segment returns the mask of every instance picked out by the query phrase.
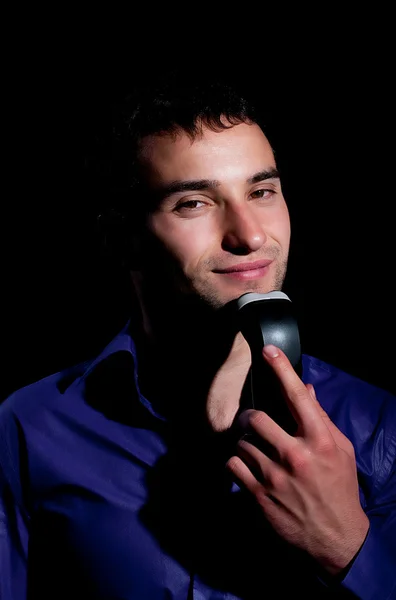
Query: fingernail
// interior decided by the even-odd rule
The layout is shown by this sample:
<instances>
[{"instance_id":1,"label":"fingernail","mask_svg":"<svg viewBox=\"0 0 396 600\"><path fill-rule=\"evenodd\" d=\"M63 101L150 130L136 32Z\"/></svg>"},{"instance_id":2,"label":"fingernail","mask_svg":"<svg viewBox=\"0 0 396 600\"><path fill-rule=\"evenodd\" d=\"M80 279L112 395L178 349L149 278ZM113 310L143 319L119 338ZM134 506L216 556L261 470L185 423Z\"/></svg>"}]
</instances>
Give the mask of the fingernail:
<instances>
[{"instance_id":1,"label":"fingernail","mask_svg":"<svg viewBox=\"0 0 396 600\"><path fill-rule=\"evenodd\" d=\"M277 347L273 345L265 345L263 349L263 352L266 357L270 358L274 358L280 355Z\"/></svg>"}]
</instances>

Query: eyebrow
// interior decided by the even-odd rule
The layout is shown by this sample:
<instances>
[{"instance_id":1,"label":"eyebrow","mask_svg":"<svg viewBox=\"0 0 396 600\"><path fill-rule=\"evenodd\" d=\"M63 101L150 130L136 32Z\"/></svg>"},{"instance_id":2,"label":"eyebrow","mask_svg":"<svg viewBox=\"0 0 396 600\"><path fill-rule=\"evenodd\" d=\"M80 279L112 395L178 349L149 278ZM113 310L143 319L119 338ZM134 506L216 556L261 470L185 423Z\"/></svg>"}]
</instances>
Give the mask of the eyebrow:
<instances>
[{"instance_id":1,"label":"eyebrow","mask_svg":"<svg viewBox=\"0 0 396 600\"><path fill-rule=\"evenodd\" d=\"M247 180L247 183L252 185L253 184L270 179L280 179L280 175L278 169L274 167L270 169L266 169L259 172L254 175Z\"/></svg>"},{"instance_id":2,"label":"eyebrow","mask_svg":"<svg viewBox=\"0 0 396 600\"><path fill-rule=\"evenodd\" d=\"M182 181L176 180L162 187L158 190L158 194L163 199L164 199L173 194L188 191L200 191L219 187L222 183L218 180L202 179L200 180L188 180ZM245 181L250 185L270 179L280 179L279 171L274 167L269 169L265 169L256 173Z\"/></svg>"}]
</instances>

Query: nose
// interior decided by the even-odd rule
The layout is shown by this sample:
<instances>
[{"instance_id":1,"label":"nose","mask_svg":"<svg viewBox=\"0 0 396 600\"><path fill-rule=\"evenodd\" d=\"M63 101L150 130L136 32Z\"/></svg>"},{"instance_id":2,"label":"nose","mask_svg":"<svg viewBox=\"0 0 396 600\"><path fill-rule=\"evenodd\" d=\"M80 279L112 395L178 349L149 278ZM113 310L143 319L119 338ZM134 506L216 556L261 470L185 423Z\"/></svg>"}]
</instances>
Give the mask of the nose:
<instances>
[{"instance_id":1,"label":"nose","mask_svg":"<svg viewBox=\"0 0 396 600\"><path fill-rule=\"evenodd\" d=\"M257 251L262 247L266 240L266 235L262 225L259 221L257 214L252 207L246 204L242 206L236 207L228 207L225 219L223 241L222 245L224 250L230 251L235 254L247 254Z\"/></svg>"}]
</instances>

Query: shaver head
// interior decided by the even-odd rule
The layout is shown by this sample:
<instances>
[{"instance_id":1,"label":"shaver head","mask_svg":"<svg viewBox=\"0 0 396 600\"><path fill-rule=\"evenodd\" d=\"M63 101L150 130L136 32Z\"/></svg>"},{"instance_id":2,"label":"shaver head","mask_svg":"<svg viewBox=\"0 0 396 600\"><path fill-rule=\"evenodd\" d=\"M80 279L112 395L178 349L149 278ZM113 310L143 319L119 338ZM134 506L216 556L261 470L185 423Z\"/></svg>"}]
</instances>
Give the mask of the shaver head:
<instances>
[{"instance_id":1,"label":"shaver head","mask_svg":"<svg viewBox=\"0 0 396 600\"><path fill-rule=\"evenodd\" d=\"M301 358L301 347L299 331L297 321L294 315L291 299L284 293L280 291L272 291L264 294L256 293L247 293L240 296L236 302L237 313L240 329L249 344L253 357L260 356L264 345L272 344L280 348L287 356L295 369L299 365Z\"/></svg>"}]
</instances>

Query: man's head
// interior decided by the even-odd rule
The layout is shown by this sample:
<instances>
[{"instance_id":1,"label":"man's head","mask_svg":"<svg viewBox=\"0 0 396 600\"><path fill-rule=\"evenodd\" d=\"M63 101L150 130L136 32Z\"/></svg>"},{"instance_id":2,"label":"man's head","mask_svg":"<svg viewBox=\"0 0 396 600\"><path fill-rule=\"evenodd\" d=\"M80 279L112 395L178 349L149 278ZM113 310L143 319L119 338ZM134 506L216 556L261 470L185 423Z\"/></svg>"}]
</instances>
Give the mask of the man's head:
<instances>
[{"instance_id":1,"label":"man's head","mask_svg":"<svg viewBox=\"0 0 396 600\"><path fill-rule=\"evenodd\" d=\"M288 211L283 196L273 152L253 110L236 92L221 84L179 85L173 83L150 92L138 102L131 100L125 104L124 121L127 125L123 139L129 149L128 157L131 186L129 196L124 196L124 209L131 223L132 267L146 288L167 294L179 301L190 298L198 299L209 307L217 309L246 292L265 292L281 288L285 275L289 248L290 228Z\"/></svg>"}]
</instances>

